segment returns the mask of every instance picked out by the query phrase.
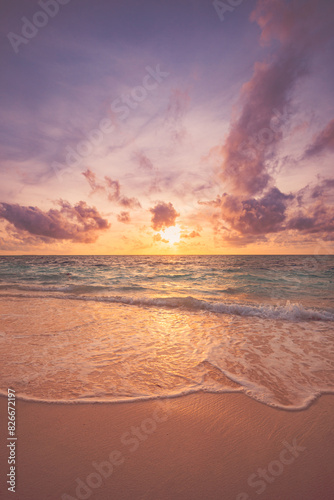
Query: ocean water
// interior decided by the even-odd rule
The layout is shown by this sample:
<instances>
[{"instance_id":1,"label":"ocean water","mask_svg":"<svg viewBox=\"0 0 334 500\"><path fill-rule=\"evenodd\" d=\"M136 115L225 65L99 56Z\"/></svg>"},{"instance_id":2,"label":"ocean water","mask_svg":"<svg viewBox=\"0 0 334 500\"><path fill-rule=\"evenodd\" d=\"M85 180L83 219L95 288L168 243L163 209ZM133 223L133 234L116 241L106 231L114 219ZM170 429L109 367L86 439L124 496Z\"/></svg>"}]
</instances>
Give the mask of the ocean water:
<instances>
[{"instance_id":1,"label":"ocean water","mask_svg":"<svg viewBox=\"0 0 334 500\"><path fill-rule=\"evenodd\" d=\"M305 408L320 394L334 392L334 256L16 256L2 256L0 260L0 390L6 393L8 387L14 388L19 398L57 402L103 402L172 397L198 391L217 392L242 392L268 405L288 409Z\"/></svg>"}]
</instances>

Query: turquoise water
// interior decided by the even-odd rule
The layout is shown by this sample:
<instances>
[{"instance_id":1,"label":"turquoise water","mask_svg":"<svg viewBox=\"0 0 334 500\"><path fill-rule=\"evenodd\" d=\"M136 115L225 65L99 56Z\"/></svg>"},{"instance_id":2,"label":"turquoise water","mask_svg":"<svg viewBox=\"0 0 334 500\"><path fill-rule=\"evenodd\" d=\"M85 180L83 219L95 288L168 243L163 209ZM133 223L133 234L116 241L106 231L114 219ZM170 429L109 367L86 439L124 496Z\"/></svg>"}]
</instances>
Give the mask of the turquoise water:
<instances>
[{"instance_id":1,"label":"turquoise water","mask_svg":"<svg viewBox=\"0 0 334 500\"><path fill-rule=\"evenodd\" d=\"M245 305L245 315L247 311L246 306L285 306L288 302L317 311L323 311L329 318L334 319L334 256L133 256L81 256L75 257L47 256L18 257L0 257L0 290L3 294L20 292L43 292L47 295L61 293L69 298L74 295L93 299L116 301L162 307L167 306L209 308L205 303L214 304L218 313L217 303Z\"/></svg>"},{"instance_id":2,"label":"turquoise water","mask_svg":"<svg viewBox=\"0 0 334 500\"><path fill-rule=\"evenodd\" d=\"M334 256L25 256L15 257L0 257L0 391L6 392L8 387L15 388L18 397L52 402L113 402L172 397L199 391L214 392L242 392L268 405L288 409L306 408L320 394L334 392Z\"/></svg>"}]
</instances>

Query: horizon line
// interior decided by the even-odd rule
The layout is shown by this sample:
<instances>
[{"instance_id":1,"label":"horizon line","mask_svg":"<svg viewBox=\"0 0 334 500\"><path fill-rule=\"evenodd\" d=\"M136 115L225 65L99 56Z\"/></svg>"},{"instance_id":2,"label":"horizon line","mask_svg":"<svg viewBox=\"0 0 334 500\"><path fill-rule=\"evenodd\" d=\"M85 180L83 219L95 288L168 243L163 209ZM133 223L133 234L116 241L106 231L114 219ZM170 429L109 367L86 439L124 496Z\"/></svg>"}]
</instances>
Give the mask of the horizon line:
<instances>
[{"instance_id":1,"label":"horizon line","mask_svg":"<svg viewBox=\"0 0 334 500\"><path fill-rule=\"evenodd\" d=\"M39 257L88 257L92 256L97 257L127 257L131 256L146 257L189 257L212 256L222 256L226 257L231 256L237 257L238 256L260 256L264 257L269 256L275 256L279 257L284 256L311 256L315 257L320 256L324 256L333 257L334 253L332 254L316 254L312 253L300 254L238 254L220 254L215 254L0 254L0 257L29 257L27 256Z\"/></svg>"}]
</instances>

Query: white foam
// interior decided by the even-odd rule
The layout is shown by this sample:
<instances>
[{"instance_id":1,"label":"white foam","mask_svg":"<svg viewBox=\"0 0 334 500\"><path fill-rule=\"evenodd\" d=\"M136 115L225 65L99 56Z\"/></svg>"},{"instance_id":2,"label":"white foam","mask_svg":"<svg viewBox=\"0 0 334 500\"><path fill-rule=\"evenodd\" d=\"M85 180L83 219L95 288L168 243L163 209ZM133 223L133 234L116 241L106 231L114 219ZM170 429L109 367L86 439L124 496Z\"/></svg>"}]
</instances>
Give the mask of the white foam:
<instances>
[{"instance_id":1,"label":"white foam","mask_svg":"<svg viewBox=\"0 0 334 500\"><path fill-rule=\"evenodd\" d=\"M92 300L102 302L109 302L130 305L158 307L165 307L165 308L207 311L220 314L228 314L269 319L281 319L291 321L334 321L334 313L328 311L304 308L302 304L291 304L288 300L285 306L257 305L250 305L238 303L234 303L210 302L194 298L190 296L186 297L148 298L142 297L112 296L96 297L92 298L87 296L76 297L71 295L69 298L77 300Z\"/></svg>"}]
</instances>

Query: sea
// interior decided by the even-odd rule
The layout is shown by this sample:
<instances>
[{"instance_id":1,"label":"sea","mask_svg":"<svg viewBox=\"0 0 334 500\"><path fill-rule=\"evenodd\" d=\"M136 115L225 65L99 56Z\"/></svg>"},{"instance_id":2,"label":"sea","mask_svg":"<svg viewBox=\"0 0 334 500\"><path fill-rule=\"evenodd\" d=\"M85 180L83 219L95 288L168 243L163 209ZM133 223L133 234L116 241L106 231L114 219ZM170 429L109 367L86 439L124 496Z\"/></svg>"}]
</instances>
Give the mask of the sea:
<instances>
[{"instance_id":1,"label":"sea","mask_svg":"<svg viewBox=\"0 0 334 500\"><path fill-rule=\"evenodd\" d=\"M11 387L21 399L58 403L103 403L170 398L197 392L226 393L242 393L269 406L289 410L304 409L322 394L334 393L334 256L327 255L291 256L0 256L0 391L5 395Z\"/></svg>"}]
</instances>

